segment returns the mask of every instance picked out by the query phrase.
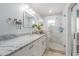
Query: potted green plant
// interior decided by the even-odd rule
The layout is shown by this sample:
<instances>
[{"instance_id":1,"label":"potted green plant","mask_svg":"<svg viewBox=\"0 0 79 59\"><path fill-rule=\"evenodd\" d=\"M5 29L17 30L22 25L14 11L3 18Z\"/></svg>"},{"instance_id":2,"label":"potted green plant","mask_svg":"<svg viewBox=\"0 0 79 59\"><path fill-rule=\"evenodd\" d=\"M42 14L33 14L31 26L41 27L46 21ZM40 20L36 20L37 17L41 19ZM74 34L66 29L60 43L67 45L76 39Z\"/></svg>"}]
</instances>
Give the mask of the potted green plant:
<instances>
[{"instance_id":1,"label":"potted green plant","mask_svg":"<svg viewBox=\"0 0 79 59\"><path fill-rule=\"evenodd\" d=\"M43 25L44 24L33 24L32 27L41 33L41 32Z\"/></svg>"}]
</instances>

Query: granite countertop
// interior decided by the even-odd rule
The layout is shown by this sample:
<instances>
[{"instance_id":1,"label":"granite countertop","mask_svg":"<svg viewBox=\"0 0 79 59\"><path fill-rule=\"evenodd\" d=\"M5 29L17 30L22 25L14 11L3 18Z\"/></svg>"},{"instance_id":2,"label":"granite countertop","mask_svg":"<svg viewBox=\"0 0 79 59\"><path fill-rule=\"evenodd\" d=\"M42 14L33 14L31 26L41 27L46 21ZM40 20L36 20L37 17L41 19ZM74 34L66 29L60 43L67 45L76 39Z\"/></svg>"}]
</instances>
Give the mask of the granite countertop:
<instances>
[{"instance_id":1,"label":"granite countertop","mask_svg":"<svg viewBox=\"0 0 79 59\"><path fill-rule=\"evenodd\" d=\"M29 44L30 44L34 41L38 39L44 35L45 34L34 34L32 35L26 35L12 39L0 41L0 56L4 56L9 55L13 52L20 49L21 48L28 45Z\"/></svg>"}]
</instances>

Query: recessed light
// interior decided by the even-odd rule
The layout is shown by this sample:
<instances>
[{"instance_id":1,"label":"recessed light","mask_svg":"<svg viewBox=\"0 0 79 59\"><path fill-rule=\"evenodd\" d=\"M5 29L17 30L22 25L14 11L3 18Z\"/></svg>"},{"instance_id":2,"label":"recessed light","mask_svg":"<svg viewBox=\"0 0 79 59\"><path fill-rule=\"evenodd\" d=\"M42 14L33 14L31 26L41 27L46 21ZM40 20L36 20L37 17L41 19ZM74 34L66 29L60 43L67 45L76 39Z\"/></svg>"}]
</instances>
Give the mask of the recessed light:
<instances>
[{"instance_id":1,"label":"recessed light","mask_svg":"<svg viewBox=\"0 0 79 59\"><path fill-rule=\"evenodd\" d=\"M30 8L29 11L32 12L34 10Z\"/></svg>"},{"instance_id":2,"label":"recessed light","mask_svg":"<svg viewBox=\"0 0 79 59\"><path fill-rule=\"evenodd\" d=\"M22 8L22 10L27 12L32 15L36 13L35 12L32 8L31 9L29 5L25 4L23 4L21 8Z\"/></svg>"},{"instance_id":3,"label":"recessed light","mask_svg":"<svg viewBox=\"0 0 79 59\"><path fill-rule=\"evenodd\" d=\"M24 5L26 9L29 9L30 8L29 5L26 4Z\"/></svg>"},{"instance_id":4,"label":"recessed light","mask_svg":"<svg viewBox=\"0 0 79 59\"><path fill-rule=\"evenodd\" d=\"M30 13L35 14L35 12L33 11Z\"/></svg>"},{"instance_id":5,"label":"recessed light","mask_svg":"<svg viewBox=\"0 0 79 59\"><path fill-rule=\"evenodd\" d=\"M31 8L30 7L29 12L32 12L30 13L35 14L34 10Z\"/></svg>"},{"instance_id":6,"label":"recessed light","mask_svg":"<svg viewBox=\"0 0 79 59\"><path fill-rule=\"evenodd\" d=\"M49 10L49 13L52 13L52 10Z\"/></svg>"},{"instance_id":7,"label":"recessed light","mask_svg":"<svg viewBox=\"0 0 79 59\"><path fill-rule=\"evenodd\" d=\"M27 5L23 4L21 8L23 9L21 10L25 10L30 8L29 5Z\"/></svg>"}]
</instances>

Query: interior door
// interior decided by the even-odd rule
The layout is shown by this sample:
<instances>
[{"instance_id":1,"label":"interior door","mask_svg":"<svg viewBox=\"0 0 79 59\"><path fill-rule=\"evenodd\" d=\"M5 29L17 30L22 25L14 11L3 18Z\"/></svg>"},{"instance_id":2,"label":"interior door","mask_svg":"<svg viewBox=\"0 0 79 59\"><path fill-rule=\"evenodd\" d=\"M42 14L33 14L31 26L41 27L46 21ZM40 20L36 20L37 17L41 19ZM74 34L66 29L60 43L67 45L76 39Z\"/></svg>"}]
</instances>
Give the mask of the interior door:
<instances>
[{"instance_id":1,"label":"interior door","mask_svg":"<svg viewBox=\"0 0 79 59\"><path fill-rule=\"evenodd\" d=\"M77 5L78 4L74 4L71 10L71 24L72 24L71 28L72 34L71 47L72 51L71 49L71 53L73 56L77 55L77 28L76 23L77 11L77 7L76 9Z\"/></svg>"}]
</instances>

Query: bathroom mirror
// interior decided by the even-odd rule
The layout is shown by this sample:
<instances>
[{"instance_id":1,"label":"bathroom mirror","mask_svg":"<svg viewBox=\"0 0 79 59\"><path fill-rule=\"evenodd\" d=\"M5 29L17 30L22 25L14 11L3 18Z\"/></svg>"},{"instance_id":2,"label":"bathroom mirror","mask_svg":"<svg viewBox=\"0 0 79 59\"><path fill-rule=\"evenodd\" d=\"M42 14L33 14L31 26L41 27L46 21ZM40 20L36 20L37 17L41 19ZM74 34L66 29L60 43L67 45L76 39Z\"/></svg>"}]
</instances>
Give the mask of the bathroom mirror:
<instances>
[{"instance_id":1,"label":"bathroom mirror","mask_svg":"<svg viewBox=\"0 0 79 59\"><path fill-rule=\"evenodd\" d=\"M23 21L24 25L22 26L29 28L27 27L32 27L32 24L36 23L36 17L33 16L26 12L24 12L23 15Z\"/></svg>"}]
</instances>

